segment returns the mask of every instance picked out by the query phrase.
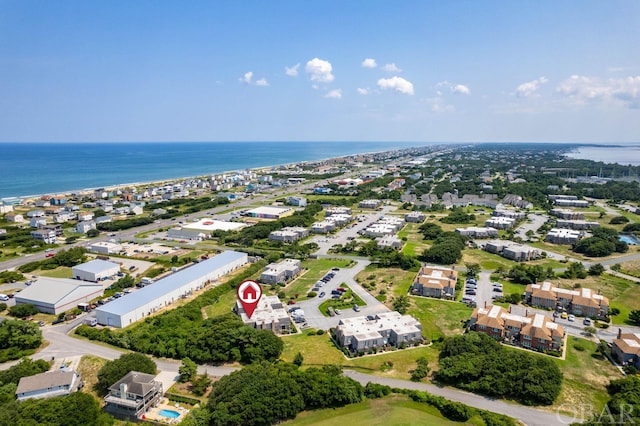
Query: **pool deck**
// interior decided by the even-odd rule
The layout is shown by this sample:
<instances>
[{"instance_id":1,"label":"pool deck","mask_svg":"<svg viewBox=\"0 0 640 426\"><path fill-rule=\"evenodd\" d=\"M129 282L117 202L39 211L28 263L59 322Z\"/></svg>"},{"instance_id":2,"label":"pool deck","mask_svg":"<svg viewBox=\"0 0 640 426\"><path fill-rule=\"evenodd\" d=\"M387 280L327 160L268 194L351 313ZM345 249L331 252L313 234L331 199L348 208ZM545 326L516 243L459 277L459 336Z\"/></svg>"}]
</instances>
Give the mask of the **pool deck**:
<instances>
[{"instance_id":1,"label":"pool deck","mask_svg":"<svg viewBox=\"0 0 640 426\"><path fill-rule=\"evenodd\" d=\"M163 398L157 407L151 408L145 415L145 420L149 420L154 421L161 423L168 424L177 424L181 422L185 417L189 410L183 407L179 404L170 402L167 398ZM167 410L171 410L180 413L179 417L174 419L165 417L159 414L162 409Z\"/></svg>"}]
</instances>

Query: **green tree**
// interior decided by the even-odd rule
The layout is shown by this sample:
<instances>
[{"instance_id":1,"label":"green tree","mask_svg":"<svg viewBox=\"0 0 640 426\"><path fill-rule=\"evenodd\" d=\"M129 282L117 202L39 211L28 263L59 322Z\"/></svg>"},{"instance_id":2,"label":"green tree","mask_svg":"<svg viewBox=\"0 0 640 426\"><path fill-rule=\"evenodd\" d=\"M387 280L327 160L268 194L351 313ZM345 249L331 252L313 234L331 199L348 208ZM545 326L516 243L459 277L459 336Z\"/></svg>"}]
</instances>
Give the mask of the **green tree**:
<instances>
[{"instance_id":1,"label":"green tree","mask_svg":"<svg viewBox=\"0 0 640 426\"><path fill-rule=\"evenodd\" d=\"M476 278L479 273L481 269L481 266L477 263L465 263L465 266L467 270L467 277L470 278Z\"/></svg>"},{"instance_id":2,"label":"green tree","mask_svg":"<svg viewBox=\"0 0 640 426\"><path fill-rule=\"evenodd\" d=\"M588 274L594 276L600 276L603 272L604 274L605 269L603 265L599 263L595 263L597 264L593 264L589 267Z\"/></svg>"},{"instance_id":3,"label":"green tree","mask_svg":"<svg viewBox=\"0 0 640 426\"><path fill-rule=\"evenodd\" d=\"M406 295L402 295L395 298L394 297L393 304L393 309L402 315L404 315L407 311L410 306L410 300L408 296Z\"/></svg>"},{"instance_id":4,"label":"green tree","mask_svg":"<svg viewBox=\"0 0 640 426\"><path fill-rule=\"evenodd\" d=\"M175 256L172 256L171 260L171 264L175 264L178 263L179 257L177 255L173 255Z\"/></svg>"},{"instance_id":5,"label":"green tree","mask_svg":"<svg viewBox=\"0 0 640 426\"><path fill-rule=\"evenodd\" d=\"M411 380L417 382L426 377L430 370L430 369L427 357L421 357L416 360L417 366L411 373Z\"/></svg>"},{"instance_id":6,"label":"green tree","mask_svg":"<svg viewBox=\"0 0 640 426\"><path fill-rule=\"evenodd\" d=\"M299 352L295 355L293 362L293 363L299 367L303 364L304 359L303 355Z\"/></svg>"},{"instance_id":7,"label":"green tree","mask_svg":"<svg viewBox=\"0 0 640 426\"><path fill-rule=\"evenodd\" d=\"M40 311L32 304L22 304L20 305L16 305L9 308L9 315L14 317L21 318L25 318L36 314Z\"/></svg>"},{"instance_id":8,"label":"green tree","mask_svg":"<svg viewBox=\"0 0 640 426\"><path fill-rule=\"evenodd\" d=\"M629 321L634 325L640 325L640 310L631 310L628 316Z\"/></svg>"},{"instance_id":9,"label":"green tree","mask_svg":"<svg viewBox=\"0 0 640 426\"><path fill-rule=\"evenodd\" d=\"M97 237L100 233L100 231L96 229L92 229L88 231L87 231L86 235L91 238L93 238Z\"/></svg>"},{"instance_id":10,"label":"green tree","mask_svg":"<svg viewBox=\"0 0 640 426\"><path fill-rule=\"evenodd\" d=\"M204 375L199 376L192 380L191 387L191 391L197 396L203 396L207 391L212 382L210 378L209 378L207 374L202 374Z\"/></svg>"},{"instance_id":11,"label":"green tree","mask_svg":"<svg viewBox=\"0 0 640 426\"><path fill-rule=\"evenodd\" d=\"M97 391L101 394L106 394L107 389L131 371L135 371L155 375L157 368L156 363L147 356L139 353L122 354L118 359L108 362L99 370L98 374Z\"/></svg>"},{"instance_id":12,"label":"green tree","mask_svg":"<svg viewBox=\"0 0 640 426\"><path fill-rule=\"evenodd\" d=\"M196 376L197 372L197 364L189 358L184 358L182 361L182 365L180 366L178 371L180 376L180 382L184 383L192 380Z\"/></svg>"}]
</instances>

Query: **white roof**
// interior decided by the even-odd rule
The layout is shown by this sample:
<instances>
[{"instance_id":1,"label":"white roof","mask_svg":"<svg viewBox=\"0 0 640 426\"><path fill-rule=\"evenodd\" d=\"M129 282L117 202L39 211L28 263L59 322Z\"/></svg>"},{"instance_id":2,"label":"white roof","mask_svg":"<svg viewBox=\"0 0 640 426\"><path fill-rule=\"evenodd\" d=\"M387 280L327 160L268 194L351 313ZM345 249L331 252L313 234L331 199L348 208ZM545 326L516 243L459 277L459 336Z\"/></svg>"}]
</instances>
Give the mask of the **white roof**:
<instances>
[{"instance_id":1,"label":"white roof","mask_svg":"<svg viewBox=\"0 0 640 426\"><path fill-rule=\"evenodd\" d=\"M260 214L279 215L283 214L291 210L290 208L286 208L267 206L262 206L248 211L247 213L252 214Z\"/></svg>"},{"instance_id":2,"label":"white roof","mask_svg":"<svg viewBox=\"0 0 640 426\"><path fill-rule=\"evenodd\" d=\"M58 305L63 305L74 300L82 299L87 295L93 294L102 290L102 285L97 283L61 278L56 278L40 277L30 286L26 288L15 296L16 302L27 303L31 303L36 301L43 304Z\"/></svg>"},{"instance_id":3,"label":"white roof","mask_svg":"<svg viewBox=\"0 0 640 426\"><path fill-rule=\"evenodd\" d=\"M115 268L119 269L120 266L116 263L99 259L97 259L81 264L77 265L72 268L73 271L81 271L88 272L94 274L100 274L112 271Z\"/></svg>"},{"instance_id":4,"label":"white roof","mask_svg":"<svg viewBox=\"0 0 640 426\"><path fill-rule=\"evenodd\" d=\"M197 222L186 224L181 228L186 229L201 231L207 231L209 232L217 230L227 231L232 230L237 230L247 226L243 223L233 222L214 220L216 219L203 218Z\"/></svg>"}]
</instances>

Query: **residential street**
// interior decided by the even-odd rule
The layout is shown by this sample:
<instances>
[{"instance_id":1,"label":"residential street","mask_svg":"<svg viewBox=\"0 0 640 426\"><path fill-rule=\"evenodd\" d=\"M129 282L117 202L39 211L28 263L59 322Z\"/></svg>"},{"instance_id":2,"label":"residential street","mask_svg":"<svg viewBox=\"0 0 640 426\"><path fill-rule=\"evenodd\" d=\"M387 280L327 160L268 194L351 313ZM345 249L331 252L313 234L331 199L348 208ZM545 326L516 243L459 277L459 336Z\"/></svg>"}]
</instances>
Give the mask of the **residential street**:
<instances>
[{"instance_id":1,"label":"residential street","mask_svg":"<svg viewBox=\"0 0 640 426\"><path fill-rule=\"evenodd\" d=\"M350 370L345 370L344 374L359 382L364 385L368 382L372 382L393 387L423 391L436 395L442 396L449 400L456 401L478 408L506 415L520 420L525 424L529 426L538 426L567 425L573 422L583 420L578 417L574 418L567 416L514 404L501 401L452 388L446 387L440 387L435 385L381 377L364 374Z\"/></svg>"}]
</instances>

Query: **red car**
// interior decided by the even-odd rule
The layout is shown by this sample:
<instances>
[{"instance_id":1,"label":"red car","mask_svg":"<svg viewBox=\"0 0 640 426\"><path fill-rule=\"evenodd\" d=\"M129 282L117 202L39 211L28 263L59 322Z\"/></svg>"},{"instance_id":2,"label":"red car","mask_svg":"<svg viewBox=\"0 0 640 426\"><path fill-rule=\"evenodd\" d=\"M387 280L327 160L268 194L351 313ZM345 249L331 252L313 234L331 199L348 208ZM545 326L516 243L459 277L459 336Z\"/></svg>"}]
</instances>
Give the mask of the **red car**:
<instances>
[{"instance_id":1,"label":"red car","mask_svg":"<svg viewBox=\"0 0 640 426\"><path fill-rule=\"evenodd\" d=\"M47 253L46 256L47 258L54 257L55 255L55 253Z\"/></svg>"}]
</instances>

